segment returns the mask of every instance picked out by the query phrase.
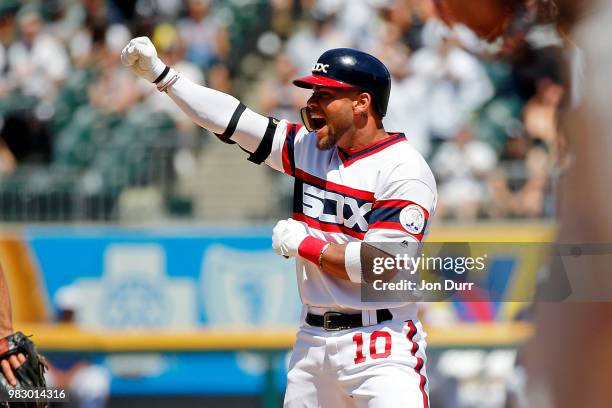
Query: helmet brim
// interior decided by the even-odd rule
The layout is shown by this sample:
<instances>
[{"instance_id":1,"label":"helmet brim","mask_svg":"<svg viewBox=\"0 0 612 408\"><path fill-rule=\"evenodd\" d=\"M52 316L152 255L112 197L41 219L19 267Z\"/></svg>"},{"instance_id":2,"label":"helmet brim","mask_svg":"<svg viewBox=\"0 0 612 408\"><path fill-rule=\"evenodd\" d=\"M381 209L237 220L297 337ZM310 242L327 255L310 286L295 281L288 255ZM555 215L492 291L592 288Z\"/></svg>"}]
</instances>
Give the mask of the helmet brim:
<instances>
[{"instance_id":1,"label":"helmet brim","mask_svg":"<svg viewBox=\"0 0 612 408\"><path fill-rule=\"evenodd\" d=\"M353 86L337 80L330 78L322 76L314 75L302 77L293 81L293 85L303 88L311 89L315 86L319 86L337 88L353 88Z\"/></svg>"}]
</instances>

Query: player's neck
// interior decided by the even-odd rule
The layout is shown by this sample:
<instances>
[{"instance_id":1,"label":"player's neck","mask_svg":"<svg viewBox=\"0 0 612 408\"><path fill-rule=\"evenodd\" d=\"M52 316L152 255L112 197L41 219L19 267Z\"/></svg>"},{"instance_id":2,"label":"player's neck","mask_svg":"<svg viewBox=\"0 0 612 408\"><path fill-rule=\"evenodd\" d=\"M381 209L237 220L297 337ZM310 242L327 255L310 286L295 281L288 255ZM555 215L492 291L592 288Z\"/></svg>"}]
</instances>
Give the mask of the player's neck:
<instances>
[{"instance_id":1,"label":"player's neck","mask_svg":"<svg viewBox=\"0 0 612 408\"><path fill-rule=\"evenodd\" d=\"M387 137L388 135L383 127L381 122L370 117L365 125L359 128L355 128L354 131L341 141L338 146L348 151L363 148Z\"/></svg>"}]
</instances>

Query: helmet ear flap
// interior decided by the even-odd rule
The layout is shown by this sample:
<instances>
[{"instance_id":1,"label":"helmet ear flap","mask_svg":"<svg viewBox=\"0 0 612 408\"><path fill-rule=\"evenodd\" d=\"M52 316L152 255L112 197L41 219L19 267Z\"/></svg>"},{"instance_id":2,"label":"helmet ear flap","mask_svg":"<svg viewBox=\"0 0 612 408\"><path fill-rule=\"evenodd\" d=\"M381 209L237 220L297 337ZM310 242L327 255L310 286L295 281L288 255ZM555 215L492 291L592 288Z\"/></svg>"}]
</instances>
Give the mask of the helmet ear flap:
<instances>
[{"instance_id":1,"label":"helmet ear flap","mask_svg":"<svg viewBox=\"0 0 612 408\"><path fill-rule=\"evenodd\" d=\"M315 130L315 126L313 124L310 114L310 109L307 107L303 107L300 111L301 118L304 125L309 132L311 132Z\"/></svg>"}]
</instances>

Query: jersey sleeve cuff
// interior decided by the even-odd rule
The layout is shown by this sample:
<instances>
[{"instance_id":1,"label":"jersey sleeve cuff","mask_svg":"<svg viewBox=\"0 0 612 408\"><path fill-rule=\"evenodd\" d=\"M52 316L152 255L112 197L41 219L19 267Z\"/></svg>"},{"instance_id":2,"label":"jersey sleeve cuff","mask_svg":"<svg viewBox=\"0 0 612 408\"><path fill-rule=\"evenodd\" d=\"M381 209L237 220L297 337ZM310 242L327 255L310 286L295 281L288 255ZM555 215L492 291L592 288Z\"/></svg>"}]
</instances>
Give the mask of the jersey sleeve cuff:
<instances>
[{"instance_id":1,"label":"jersey sleeve cuff","mask_svg":"<svg viewBox=\"0 0 612 408\"><path fill-rule=\"evenodd\" d=\"M360 253L361 251L361 242L351 242L346 245L345 251L345 269L349 278L351 282L360 283L362 282L362 274Z\"/></svg>"}]
</instances>

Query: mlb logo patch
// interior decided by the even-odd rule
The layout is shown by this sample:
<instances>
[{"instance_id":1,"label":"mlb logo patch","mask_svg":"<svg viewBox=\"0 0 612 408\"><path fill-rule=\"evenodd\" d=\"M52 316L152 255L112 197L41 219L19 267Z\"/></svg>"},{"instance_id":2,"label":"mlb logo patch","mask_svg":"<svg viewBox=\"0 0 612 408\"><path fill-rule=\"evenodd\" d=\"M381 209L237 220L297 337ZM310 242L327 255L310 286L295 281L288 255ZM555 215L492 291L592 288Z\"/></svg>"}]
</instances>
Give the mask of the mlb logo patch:
<instances>
[{"instance_id":1,"label":"mlb logo patch","mask_svg":"<svg viewBox=\"0 0 612 408\"><path fill-rule=\"evenodd\" d=\"M414 235L419 234L423 231L426 221L426 217L424 212L422 208L416 204L410 204L401 210L399 219L402 226L405 230Z\"/></svg>"}]
</instances>

